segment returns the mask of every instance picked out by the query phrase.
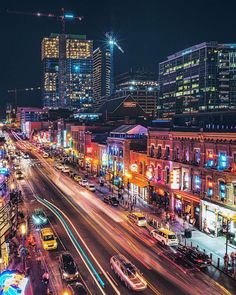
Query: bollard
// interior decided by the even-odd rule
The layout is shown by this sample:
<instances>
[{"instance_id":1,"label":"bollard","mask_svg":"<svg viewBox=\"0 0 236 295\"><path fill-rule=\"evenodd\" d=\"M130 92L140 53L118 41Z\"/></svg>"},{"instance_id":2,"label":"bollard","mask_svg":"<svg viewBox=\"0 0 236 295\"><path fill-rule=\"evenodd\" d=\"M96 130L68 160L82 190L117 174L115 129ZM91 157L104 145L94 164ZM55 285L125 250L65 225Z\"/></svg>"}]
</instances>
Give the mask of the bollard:
<instances>
[{"instance_id":1,"label":"bollard","mask_svg":"<svg viewBox=\"0 0 236 295\"><path fill-rule=\"evenodd\" d=\"M192 240L191 242L191 249L193 247Z\"/></svg>"},{"instance_id":2,"label":"bollard","mask_svg":"<svg viewBox=\"0 0 236 295\"><path fill-rule=\"evenodd\" d=\"M220 264L220 258L217 258L217 268L219 268Z\"/></svg>"},{"instance_id":3,"label":"bollard","mask_svg":"<svg viewBox=\"0 0 236 295\"><path fill-rule=\"evenodd\" d=\"M197 245L196 247L198 251L199 246Z\"/></svg>"},{"instance_id":4,"label":"bollard","mask_svg":"<svg viewBox=\"0 0 236 295\"><path fill-rule=\"evenodd\" d=\"M186 246L187 241L185 237L185 248Z\"/></svg>"},{"instance_id":5,"label":"bollard","mask_svg":"<svg viewBox=\"0 0 236 295\"><path fill-rule=\"evenodd\" d=\"M210 253L210 258L212 262L212 253Z\"/></svg>"}]
</instances>

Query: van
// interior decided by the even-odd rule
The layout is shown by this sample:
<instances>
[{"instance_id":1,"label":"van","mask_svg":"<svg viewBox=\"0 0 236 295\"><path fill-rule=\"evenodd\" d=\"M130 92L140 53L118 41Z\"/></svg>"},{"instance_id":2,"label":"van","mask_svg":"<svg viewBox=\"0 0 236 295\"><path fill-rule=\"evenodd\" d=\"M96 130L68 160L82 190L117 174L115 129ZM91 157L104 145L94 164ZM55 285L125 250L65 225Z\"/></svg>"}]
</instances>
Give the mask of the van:
<instances>
[{"instance_id":1,"label":"van","mask_svg":"<svg viewBox=\"0 0 236 295\"><path fill-rule=\"evenodd\" d=\"M141 227L145 227L147 224L146 218L142 213L136 212L132 212L134 213L130 213L128 216L129 220L137 225Z\"/></svg>"},{"instance_id":2,"label":"van","mask_svg":"<svg viewBox=\"0 0 236 295\"><path fill-rule=\"evenodd\" d=\"M164 246L176 246L178 245L178 241L177 237L175 233L167 229L161 228L160 229L156 229L151 231L150 233L152 237L153 237Z\"/></svg>"},{"instance_id":3,"label":"van","mask_svg":"<svg viewBox=\"0 0 236 295\"><path fill-rule=\"evenodd\" d=\"M56 238L51 228L49 227L47 228L45 228L41 229L40 237L42 244L43 248L46 250L52 250L57 249L58 244L57 243Z\"/></svg>"}]
</instances>

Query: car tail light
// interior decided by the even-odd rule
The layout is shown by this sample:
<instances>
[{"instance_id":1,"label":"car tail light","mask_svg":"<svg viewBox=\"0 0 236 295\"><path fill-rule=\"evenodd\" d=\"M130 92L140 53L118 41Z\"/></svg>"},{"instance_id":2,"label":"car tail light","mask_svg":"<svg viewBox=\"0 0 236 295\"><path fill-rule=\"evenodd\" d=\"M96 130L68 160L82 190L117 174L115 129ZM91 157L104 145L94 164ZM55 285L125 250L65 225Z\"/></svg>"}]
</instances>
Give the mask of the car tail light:
<instances>
[{"instance_id":1,"label":"car tail light","mask_svg":"<svg viewBox=\"0 0 236 295\"><path fill-rule=\"evenodd\" d=\"M201 259L197 259L196 262L201 263L204 261Z\"/></svg>"}]
</instances>

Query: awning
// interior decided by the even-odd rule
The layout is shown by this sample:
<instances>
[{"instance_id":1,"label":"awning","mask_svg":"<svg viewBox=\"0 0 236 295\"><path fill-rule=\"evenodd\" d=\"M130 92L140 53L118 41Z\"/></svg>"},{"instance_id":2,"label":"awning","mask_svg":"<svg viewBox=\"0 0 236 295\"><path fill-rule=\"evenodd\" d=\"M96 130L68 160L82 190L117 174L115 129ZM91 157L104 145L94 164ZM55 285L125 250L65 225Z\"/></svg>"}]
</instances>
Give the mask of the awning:
<instances>
[{"instance_id":1,"label":"awning","mask_svg":"<svg viewBox=\"0 0 236 295\"><path fill-rule=\"evenodd\" d=\"M182 199L180 198L187 200L189 202L193 202L200 203L201 199L201 198L195 195L185 192L177 190L174 190L174 192L175 196L179 199Z\"/></svg>"}]
</instances>

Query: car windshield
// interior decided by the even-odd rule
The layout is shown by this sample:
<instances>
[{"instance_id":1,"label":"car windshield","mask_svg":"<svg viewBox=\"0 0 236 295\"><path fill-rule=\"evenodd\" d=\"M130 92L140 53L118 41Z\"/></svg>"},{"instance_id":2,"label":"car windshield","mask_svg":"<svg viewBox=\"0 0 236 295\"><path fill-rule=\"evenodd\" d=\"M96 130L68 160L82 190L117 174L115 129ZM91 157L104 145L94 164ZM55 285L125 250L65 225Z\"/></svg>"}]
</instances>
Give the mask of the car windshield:
<instances>
[{"instance_id":1,"label":"car windshield","mask_svg":"<svg viewBox=\"0 0 236 295\"><path fill-rule=\"evenodd\" d=\"M68 255L67 255L63 257L64 267L66 271L71 272L71 273L76 271L76 266L72 257Z\"/></svg>"},{"instance_id":2,"label":"car windshield","mask_svg":"<svg viewBox=\"0 0 236 295\"><path fill-rule=\"evenodd\" d=\"M168 239L176 239L176 236L174 235L168 235Z\"/></svg>"},{"instance_id":3,"label":"car windshield","mask_svg":"<svg viewBox=\"0 0 236 295\"><path fill-rule=\"evenodd\" d=\"M54 236L52 235L47 235L45 236L44 237L44 241L50 241L55 240Z\"/></svg>"},{"instance_id":4,"label":"car windshield","mask_svg":"<svg viewBox=\"0 0 236 295\"><path fill-rule=\"evenodd\" d=\"M147 219L143 216L139 217L138 216L138 220L143 220Z\"/></svg>"}]
</instances>

